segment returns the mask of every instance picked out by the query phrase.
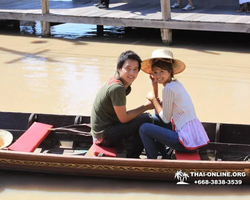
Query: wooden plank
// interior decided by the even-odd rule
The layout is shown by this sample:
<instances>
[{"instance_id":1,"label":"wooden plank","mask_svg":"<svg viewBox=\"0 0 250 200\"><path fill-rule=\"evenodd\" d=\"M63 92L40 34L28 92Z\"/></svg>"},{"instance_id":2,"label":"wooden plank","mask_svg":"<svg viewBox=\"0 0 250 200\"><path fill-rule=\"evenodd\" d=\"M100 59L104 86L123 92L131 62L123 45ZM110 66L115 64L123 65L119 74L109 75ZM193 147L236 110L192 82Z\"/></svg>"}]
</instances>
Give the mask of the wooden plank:
<instances>
[{"instance_id":1,"label":"wooden plank","mask_svg":"<svg viewBox=\"0 0 250 200\"><path fill-rule=\"evenodd\" d=\"M208 149L222 151L235 151L250 152L250 144L244 144L228 143L222 143L210 142L209 144L199 149L202 149L200 150Z\"/></svg>"},{"instance_id":2,"label":"wooden plank","mask_svg":"<svg viewBox=\"0 0 250 200\"><path fill-rule=\"evenodd\" d=\"M153 0L152 4L147 5L146 3L142 4L110 3L110 9L104 10L99 9L93 6L93 3L81 4L79 3L75 4L71 2L63 2L59 4L58 2L51 2L54 7L53 14L56 15L45 14L42 16L36 15L41 13L40 9L34 9L40 5L37 3L41 0L26 1L10 1L11 2L0 0L0 2L4 2L4 4L0 4L0 19L5 19L18 20L20 19L28 21L42 21L58 23L79 23L114 26L129 26L136 27L159 28L175 29L188 30L203 30L229 32L238 32L249 33L250 16L246 14L241 14L235 13L237 8L231 7L218 7L212 8L208 6L206 7L199 7L195 10L188 13L184 12L180 12L173 10L171 14L173 20L165 23L161 19L160 7ZM24 6L24 2L26 3L29 9L17 9L13 7L10 9L3 9L4 6L8 5L9 7L13 5ZM25 16L21 14L25 12ZM32 6L36 6L33 9Z\"/></svg>"},{"instance_id":3,"label":"wooden plank","mask_svg":"<svg viewBox=\"0 0 250 200\"><path fill-rule=\"evenodd\" d=\"M139 5L129 4L123 4L120 6L122 10L115 9L114 12L111 13L106 15L102 15L105 17L122 18L131 18L131 16L140 15L141 15L141 13L147 6L148 8L148 4L143 5L139 7L137 6Z\"/></svg>"},{"instance_id":4,"label":"wooden plank","mask_svg":"<svg viewBox=\"0 0 250 200\"><path fill-rule=\"evenodd\" d=\"M131 18L136 19L146 19L147 16L151 14L151 15L155 15L154 14L158 12L156 11L160 11L159 9L159 5L158 7L154 6L148 5L142 13L141 15L136 15L133 17ZM161 18L162 20L162 17Z\"/></svg>"},{"instance_id":5,"label":"wooden plank","mask_svg":"<svg viewBox=\"0 0 250 200\"><path fill-rule=\"evenodd\" d=\"M98 25L121 26L135 27L158 28L178 29L183 30L201 30L208 31L231 32L237 32L248 33L250 32L250 28L249 24L218 23L192 22L173 21L147 20L120 19L115 18L115 19L95 17L63 16L54 15L48 14L42 15L32 14L28 14L24 15L20 13L0 12L0 19L22 20L27 21L44 21L58 23L75 23L94 24Z\"/></svg>"},{"instance_id":6,"label":"wooden plank","mask_svg":"<svg viewBox=\"0 0 250 200\"><path fill-rule=\"evenodd\" d=\"M1 4L0 8L3 9L1 8L6 9L15 10L22 9L20 10L25 9L35 9L33 8L41 9L41 6L39 1L35 0L31 1L23 1L13 2L9 4L6 4L2 6Z\"/></svg>"},{"instance_id":7,"label":"wooden plank","mask_svg":"<svg viewBox=\"0 0 250 200\"><path fill-rule=\"evenodd\" d=\"M77 8L61 9L50 9L50 13L56 14L59 15L74 16L84 16L83 12L84 13L85 13L89 11L93 11L93 9L89 9L86 7L82 8ZM87 16L86 14L85 16Z\"/></svg>"}]
</instances>

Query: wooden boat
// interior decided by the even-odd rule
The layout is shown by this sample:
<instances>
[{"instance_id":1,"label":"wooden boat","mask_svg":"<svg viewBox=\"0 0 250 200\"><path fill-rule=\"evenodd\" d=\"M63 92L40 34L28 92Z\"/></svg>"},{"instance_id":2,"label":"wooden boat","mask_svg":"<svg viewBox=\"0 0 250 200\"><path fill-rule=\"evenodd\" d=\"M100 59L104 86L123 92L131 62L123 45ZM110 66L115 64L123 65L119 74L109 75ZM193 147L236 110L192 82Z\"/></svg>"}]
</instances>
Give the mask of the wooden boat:
<instances>
[{"instance_id":1,"label":"wooden boat","mask_svg":"<svg viewBox=\"0 0 250 200\"><path fill-rule=\"evenodd\" d=\"M199 153L202 159L201 161L189 160L180 160L172 159L168 160L160 159L150 160L142 157L142 159L130 159L122 157L124 150L120 149L119 158L87 156L85 154L92 145L92 137L72 132L66 130L52 131L49 134L33 152L29 152L13 151L4 149L0 150L0 170L11 170L35 172L65 174L89 176L102 177L145 179L169 181L177 182L180 174L187 174L186 178L188 183L205 184L237 184L250 183L250 125L230 124L208 123L204 122L203 125L207 132L211 142L206 146L199 149ZM63 115L47 114L41 114L6 112L0 112L0 129L6 130L12 133L14 142L23 134L34 121L53 125L53 127L64 127L69 125L86 124L90 124L90 116L84 116ZM218 182L208 182L216 179ZM87 132L91 130L85 127Z\"/></svg>"}]
</instances>

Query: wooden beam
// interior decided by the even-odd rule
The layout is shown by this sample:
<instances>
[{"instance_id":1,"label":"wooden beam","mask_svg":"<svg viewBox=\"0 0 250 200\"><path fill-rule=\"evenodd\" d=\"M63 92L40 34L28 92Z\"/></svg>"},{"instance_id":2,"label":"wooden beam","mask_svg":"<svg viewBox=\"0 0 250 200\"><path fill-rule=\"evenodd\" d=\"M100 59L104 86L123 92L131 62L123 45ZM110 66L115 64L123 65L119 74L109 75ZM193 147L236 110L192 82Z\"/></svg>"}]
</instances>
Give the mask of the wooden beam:
<instances>
[{"instance_id":1,"label":"wooden beam","mask_svg":"<svg viewBox=\"0 0 250 200\"><path fill-rule=\"evenodd\" d=\"M45 37L49 37L51 35L50 26L50 22L42 21L41 22L42 36ZM42 15L44 15L49 14L49 0L41 0Z\"/></svg>"},{"instance_id":2,"label":"wooden beam","mask_svg":"<svg viewBox=\"0 0 250 200\"><path fill-rule=\"evenodd\" d=\"M228 143L222 143L210 142L209 144L199 149L203 150L207 149L221 151L235 151L250 152L250 144L244 144Z\"/></svg>"},{"instance_id":3,"label":"wooden beam","mask_svg":"<svg viewBox=\"0 0 250 200\"><path fill-rule=\"evenodd\" d=\"M167 21L171 19L171 15L170 0L161 0L161 5L162 19L165 21ZM163 43L167 44L165 45L170 45L172 42L172 30L170 29L161 28L161 36Z\"/></svg>"},{"instance_id":4,"label":"wooden beam","mask_svg":"<svg viewBox=\"0 0 250 200\"><path fill-rule=\"evenodd\" d=\"M49 14L49 13L45 15L37 14L26 13L25 15L22 13L18 13L0 12L0 19L5 19L29 21L42 21L60 23L80 23L87 24L106 25L110 26L133 27L156 28L161 28L183 30L197 30L206 31L227 32L231 32L250 33L250 24L231 23L213 22L206 22L178 21L174 21L168 20L170 21L143 19L145 20L139 19L111 18L113 19L108 18L94 17L72 16L65 16L53 14Z\"/></svg>"}]
</instances>

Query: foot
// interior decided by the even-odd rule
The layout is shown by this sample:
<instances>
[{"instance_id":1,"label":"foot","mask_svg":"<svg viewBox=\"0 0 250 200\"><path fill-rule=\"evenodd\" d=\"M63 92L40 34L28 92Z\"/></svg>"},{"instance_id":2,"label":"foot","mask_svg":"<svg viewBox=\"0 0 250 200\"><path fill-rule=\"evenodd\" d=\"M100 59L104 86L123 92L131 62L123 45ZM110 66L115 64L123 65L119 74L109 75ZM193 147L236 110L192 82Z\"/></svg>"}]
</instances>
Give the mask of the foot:
<instances>
[{"instance_id":1,"label":"foot","mask_svg":"<svg viewBox=\"0 0 250 200\"><path fill-rule=\"evenodd\" d=\"M186 6L181 10L188 11L196 9L195 8L195 7L190 5L189 3L187 6Z\"/></svg>"},{"instance_id":2,"label":"foot","mask_svg":"<svg viewBox=\"0 0 250 200\"><path fill-rule=\"evenodd\" d=\"M244 4L240 4L240 9L236 11L239 13L247 11L246 10Z\"/></svg>"},{"instance_id":3,"label":"foot","mask_svg":"<svg viewBox=\"0 0 250 200\"><path fill-rule=\"evenodd\" d=\"M109 8L109 5L108 5L104 3L101 4L97 7L100 9L104 9Z\"/></svg>"},{"instance_id":4,"label":"foot","mask_svg":"<svg viewBox=\"0 0 250 200\"><path fill-rule=\"evenodd\" d=\"M102 4L101 3L101 2L97 3L93 5L97 7Z\"/></svg>"},{"instance_id":5,"label":"foot","mask_svg":"<svg viewBox=\"0 0 250 200\"><path fill-rule=\"evenodd\" d=\"M175 3L170 7L173 9L182 7L181 6L181 5L177 3Z\"/></svg>"}]
</instances>

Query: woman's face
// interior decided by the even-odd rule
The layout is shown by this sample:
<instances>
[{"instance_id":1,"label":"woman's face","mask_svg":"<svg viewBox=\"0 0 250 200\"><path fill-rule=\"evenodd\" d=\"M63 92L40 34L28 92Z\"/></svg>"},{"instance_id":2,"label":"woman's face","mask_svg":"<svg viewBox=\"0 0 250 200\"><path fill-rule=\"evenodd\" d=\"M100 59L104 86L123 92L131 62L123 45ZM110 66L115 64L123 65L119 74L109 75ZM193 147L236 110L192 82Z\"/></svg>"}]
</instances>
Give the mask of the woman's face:
<instances>
[{"instance_id":1,"label":"woman's face","mask_svg":"<svg viewBox=\"0 0 250 200\"><path fill-rule=\"evenodd\" d=\"M171 75L168 70L165 70L156 66L154 66L152 72L153 70L153 75L154 79L158 82L156 83L163 84L164 86L168 83L172 81L170 80L172 80Z\"/></svg>"},{"instance_id":2,"label":"woman's face","mask_svg":"<svg viewBox=\"0 0 250 200\"><path fill-rule=\"evenodd\" d=\"M118 69L118 70L120 77L122 80L125 86L126 87L127 87L133 83L133 81L137 78L139 70L139 64L136 60L132 60L128 59L130 60L126 60L123 65L121 69Z\"/></svg>"}]
</instances>

